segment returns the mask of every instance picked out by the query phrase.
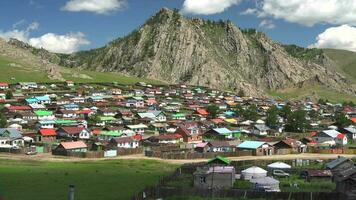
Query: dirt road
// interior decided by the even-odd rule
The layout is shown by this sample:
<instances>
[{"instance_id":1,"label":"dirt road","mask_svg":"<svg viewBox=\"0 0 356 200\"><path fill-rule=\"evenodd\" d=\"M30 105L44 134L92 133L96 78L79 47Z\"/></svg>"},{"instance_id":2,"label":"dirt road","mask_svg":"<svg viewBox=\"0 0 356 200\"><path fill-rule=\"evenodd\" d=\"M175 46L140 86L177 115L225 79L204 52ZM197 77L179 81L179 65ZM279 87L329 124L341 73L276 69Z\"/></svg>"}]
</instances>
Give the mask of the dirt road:
<instances>
[{"instance_id":1,"label":"dirt road","mask_svg":"<svg viewBox=\"0 0 356 200\"><path fill-rule=\"evenodd\" d=\"M110 160L120 160L124 159L139 160L155 160L172 164L177 164L179 165L189 163L205 162L207 159L183 160L165 160L157 158L152 158L146 157L142 154L116 157L112 158L76 158L70 157L54 156L48 153L43 154L31 155L32 156L26 155L8 154L4 153L0 153L0 159L7 160L5 159L12 160L47 161L60 162L72 162L87 161ZM233 161L254 160L284 160L303 159L318 160L333 159L339 156L344 156L350 158L356 158L356 155L347 155L325 154L298 154L294 155L284 155L262 156L256 156L234 157L227 158Z\"/></svg>"}]
</instances>

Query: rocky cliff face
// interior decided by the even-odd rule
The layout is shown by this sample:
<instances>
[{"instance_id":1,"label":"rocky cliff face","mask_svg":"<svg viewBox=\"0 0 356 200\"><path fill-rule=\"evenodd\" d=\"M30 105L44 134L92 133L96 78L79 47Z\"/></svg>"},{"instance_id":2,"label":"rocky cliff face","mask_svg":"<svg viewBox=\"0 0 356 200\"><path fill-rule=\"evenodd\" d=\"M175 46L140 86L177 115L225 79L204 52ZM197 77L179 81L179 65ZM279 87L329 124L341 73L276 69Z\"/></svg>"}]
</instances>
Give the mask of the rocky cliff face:
<instances>
[{"instance_id":1,"label":"rocky cliff face","mask_svg":"<svg viewBox=\"0 0 356 200\"><path fill-rule=\"evenodd\" d=\"M40 54L54 62L65 66L85 68L102 71L113 71L135 76L156 79L171 83L181 83L205 86L220 89L238 90L243 89L248 95L259 96L264 95L266 90L273 90L290 87L301 87L307 84L318 84L351 94L355 94L356 89L348 86L347 80L329 67L323 67L331 62L321 56L316 60L305 60L294 57L282 46L274 42L261 33L251 30L241 30L229 22L215 22L184 18L179 12L164 8L138 29L127 36L113 41L102 48L80 52L70 55L60 55L50 56L44 53Z\"/></svg>"}]
</instances>

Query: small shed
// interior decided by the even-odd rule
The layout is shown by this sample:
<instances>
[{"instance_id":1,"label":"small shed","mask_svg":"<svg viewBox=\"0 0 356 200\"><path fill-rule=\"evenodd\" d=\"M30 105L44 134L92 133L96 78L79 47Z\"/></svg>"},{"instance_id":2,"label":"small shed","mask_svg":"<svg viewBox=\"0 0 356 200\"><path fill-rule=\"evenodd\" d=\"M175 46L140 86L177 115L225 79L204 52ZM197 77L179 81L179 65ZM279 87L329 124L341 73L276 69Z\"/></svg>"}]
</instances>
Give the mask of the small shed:
<instances>
[{"instance_id":1,"label":"small shed","mask_svg":"<svg viewBox=\"0 0 356 200\"><path fill-rule=\"evenodd\" d=\"M254 179L258 178L262 178L267 176L267 171L259 167L254 166L249 168L248 168L242 171L241 174L241 178L244 180L249 180L254 178Z\"/></svg>"},{"instance_id":2,"label":"small shed","mask_svg":"<svg viewBox=\"0 0 356 200\"><path fill-rule=\"evenodd\" d=\"M283 162L276 162L272 163L268 165L267 164L267 169L270 171L277 169L280 170L290 170L291 168L291 166Z\"/></svg>"},{"instance_id":3,"label":"small shed","mask_svg":"<svg viewBox=\"0 0 356 200\"><path fill-rule=\"evenodd\" d=\"M226 166L230 165L231 161L228 159L224 157L220 156L216 156L216 157L209 160L208 160L207 164L210 165L222 165Z\"/></svg>"},{"instance_id":4,"label":"small shed","mask_svg":"<svg viewBox=\"0 0 356 200\"><path fill-rule=\"evenodd\" d=\"M252 186L251 186L254 191L271 192L280 192L279 183L281 183L277 180L271 177L261 177L259 178L255 178L250 180L250 183L252 183Z\"/></svg>"}]
</instances>

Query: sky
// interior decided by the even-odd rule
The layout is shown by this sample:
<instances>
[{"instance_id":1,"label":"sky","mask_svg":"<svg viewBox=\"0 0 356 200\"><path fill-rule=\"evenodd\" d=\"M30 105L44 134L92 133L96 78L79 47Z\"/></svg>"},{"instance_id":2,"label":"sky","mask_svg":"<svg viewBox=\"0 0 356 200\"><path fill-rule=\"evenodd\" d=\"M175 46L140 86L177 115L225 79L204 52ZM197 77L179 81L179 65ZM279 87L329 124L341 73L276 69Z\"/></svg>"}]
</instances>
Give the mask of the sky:
<instances>
[{"instance_id":1,"label":"sky","mask_svg":"<svg viewBox=\"0 0 356 200\"><path fill-rule=\"evenodd\" d=\"M314 48L332 48L356 51L356 0L351 0L0 0L0 37L5 39L16 38L38 48L44 48L52 52L63 53L68 53L100 47L117 38L125 36L138 27L163 7L176 8L185 16L216 20L229 20L241 28L254 28L265 33L275 41L285 44L294 44L305 47Z\"/></svg>"}]
</instances>

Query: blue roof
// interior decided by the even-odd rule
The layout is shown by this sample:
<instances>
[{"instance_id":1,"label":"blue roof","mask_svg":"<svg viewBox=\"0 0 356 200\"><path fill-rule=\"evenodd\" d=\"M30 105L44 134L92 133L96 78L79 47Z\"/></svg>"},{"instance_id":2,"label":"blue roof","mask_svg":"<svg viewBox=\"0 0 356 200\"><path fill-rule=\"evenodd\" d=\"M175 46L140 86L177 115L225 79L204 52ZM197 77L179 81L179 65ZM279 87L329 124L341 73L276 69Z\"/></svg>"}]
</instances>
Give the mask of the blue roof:
<instances>
[{"instance_id":1,"label":"blue roof","mask_svg":"<svg viewBox=\"0 0 356 200\"><path fill-rule=\"evenodd\" d=\"M38 101L37 99L33 98L29 98L24 100L26 101L26 102L30 104L35 103L39 102Z\"/></svg>"},{"instance_id":2,"label":"blue roof","mask_svg":"<svg viewBox=\"0 0 356 200\"><path fill-rule=\"evenodd\" d=\"M50 100L49 96L45 96L47 95L43 96L39 96L33 97L39 101L49 101Z\"/></svg>"},{"instance_id":3,"label":"blue roof","mask_svg":"<svg viewBox=\"0 0 356 200\"><path fill-rule=\"evenodd\" d=\"M226 115L231 116L235 114L235 112L231 111L227 111L223 113Z\"/></svg>"},{"instance_id":4,"label":"blue roof","mask_svg":"<svg viewBox=\"0 0 356 200\"><path fill-rule=\"evenodd\" d=\"M265 145L265 142L257 141L244 141L244 142L238 145L237 148L250 149L256 149L263 145L264 143Z\"/></svg>"},{"instance_id":5,"label":"blue roof","mask_svg":"<svg viewBox=\"0 0 356 200\"><path fill-rule=\"evenodd\" d=\"M232 131L226 128L215 128L217 129L212 129L222 135L230 134L234 133Z\"/></svg>"}]
</instances>

